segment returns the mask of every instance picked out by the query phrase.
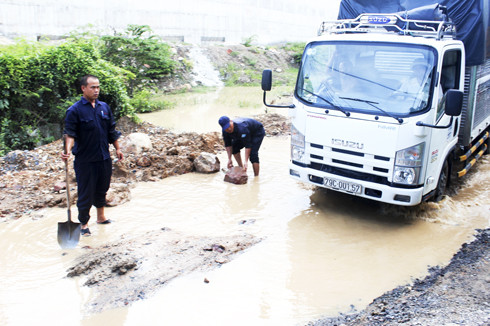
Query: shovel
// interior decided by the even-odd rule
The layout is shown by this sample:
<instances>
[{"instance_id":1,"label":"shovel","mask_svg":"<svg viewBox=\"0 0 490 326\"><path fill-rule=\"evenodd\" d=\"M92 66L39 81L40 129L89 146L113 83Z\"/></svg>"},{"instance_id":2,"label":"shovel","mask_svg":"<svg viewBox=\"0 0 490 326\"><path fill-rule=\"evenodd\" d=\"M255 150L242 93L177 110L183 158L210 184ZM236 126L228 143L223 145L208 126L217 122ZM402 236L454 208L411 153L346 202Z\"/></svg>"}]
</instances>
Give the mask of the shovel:
<instances>
[{"instance_id":1,"label":"shovel","mask_svg":"<svg viewBox=\"0 0 490 326\"><path fill-rule=\"evenodd\" d=\"M76 247L79 241L81 230L81 224L79 223L72 222L71 217L70 189L68 171L68 162L66 159L65 164L65 176L67 200L67 214L68 218L66 222L58 222L58 242L62 249L72 249ZM65 154L67 153L66 148L66 134L63 137L63 149Z\"/></svg>"}]
</instances>

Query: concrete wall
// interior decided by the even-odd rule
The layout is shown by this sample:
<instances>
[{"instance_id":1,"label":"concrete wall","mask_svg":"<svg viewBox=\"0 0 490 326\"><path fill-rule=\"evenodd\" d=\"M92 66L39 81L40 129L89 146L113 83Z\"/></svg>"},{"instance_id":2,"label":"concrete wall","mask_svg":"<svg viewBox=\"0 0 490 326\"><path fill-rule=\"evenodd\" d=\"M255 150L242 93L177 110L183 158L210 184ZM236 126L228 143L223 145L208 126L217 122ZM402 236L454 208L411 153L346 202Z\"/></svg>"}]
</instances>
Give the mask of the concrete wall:
<instances>
[{"instance_id":1,"label":"concrete wall","mask_svg":"<svg viewBox=\"0 0 490 326\"><path fill-rule=\"evenodd\" d=\"M10 38L20 36L35 40L38 36L62 36L78 28L85 27L90 24L105 33L124 30L128 24L149 25L155 33L163 37L193 43L213 41L237 44L255 35L257 43L264 44L287 41L304 41L315 35L320 23L324 20L335 19L338 11L340 0L164 0L0 0L0 34Z\"/></svg>"}]
</instances>

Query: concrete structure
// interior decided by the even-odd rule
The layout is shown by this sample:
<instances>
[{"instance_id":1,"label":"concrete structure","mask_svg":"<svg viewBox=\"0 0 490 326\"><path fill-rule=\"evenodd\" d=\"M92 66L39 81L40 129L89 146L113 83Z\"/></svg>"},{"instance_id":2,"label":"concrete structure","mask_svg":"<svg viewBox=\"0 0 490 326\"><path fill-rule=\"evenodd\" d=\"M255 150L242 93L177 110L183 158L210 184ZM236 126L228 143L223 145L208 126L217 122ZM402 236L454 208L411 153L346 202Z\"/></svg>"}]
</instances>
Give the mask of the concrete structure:
<instances>
[{"instance_id":1,"label":"concrete structure","mask_svg":"<svg viewBox=\"0 0 490 326\"><path fill-rule=\"evenodd\" d=\"M321 21L336 18L340 0L187 0L84 0L80 1L68 0L0 0L0 35L11 38L21 36L30 39L35 39L44 36L56 37L65 35L77 29L92 25L105 34L124 30L128 24L149 25L155 33L170 40L176 40L196 44L210 41L236 44L252 37L259 43L264 44L288 41L303 41L315 35Z\"/></svg>"}]
</instances>

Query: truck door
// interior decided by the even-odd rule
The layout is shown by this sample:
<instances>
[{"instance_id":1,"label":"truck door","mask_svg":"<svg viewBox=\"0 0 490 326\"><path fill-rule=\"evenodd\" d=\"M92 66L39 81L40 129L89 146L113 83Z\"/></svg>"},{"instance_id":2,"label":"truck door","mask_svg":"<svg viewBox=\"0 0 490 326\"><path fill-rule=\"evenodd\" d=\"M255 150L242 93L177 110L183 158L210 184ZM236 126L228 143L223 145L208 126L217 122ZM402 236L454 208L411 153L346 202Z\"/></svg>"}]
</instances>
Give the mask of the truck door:
<instances>
[{"instance_id":1,"label":"truck door","mask_svg":"<svg viewBox=\"0 0 490 326\"><path fill-rule=\"evenodd\" d=\"M450 89L454 89L463 90L462 83L462 65L463 55L460 47L446 48L444 52L440 70L439 79L434 94L435 118L435 125L440 126L447 126L450 122L450 117L444 113L445 105L445 94ZM425 193L435 189L441 176L441 171L449 179L449 162L446 163L449 153L457 142L457 137L460 117L455 117L450 127L446 129L440 129L432 128L431 132L432 134L428 155L428 165L427 169L426 180L432 180L426 186Z\"/></svg>"}]
</instances>

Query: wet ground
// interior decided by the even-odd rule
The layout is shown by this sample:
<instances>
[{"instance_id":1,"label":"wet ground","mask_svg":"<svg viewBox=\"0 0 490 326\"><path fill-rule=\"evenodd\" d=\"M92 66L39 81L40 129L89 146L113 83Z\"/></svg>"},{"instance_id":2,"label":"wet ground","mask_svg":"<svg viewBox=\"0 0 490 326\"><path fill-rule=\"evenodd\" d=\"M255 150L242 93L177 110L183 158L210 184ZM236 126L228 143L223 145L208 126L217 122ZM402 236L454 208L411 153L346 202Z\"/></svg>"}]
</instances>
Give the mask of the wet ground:
<instances>
[{"instance_id":1,"label":"wet ground","mask_svg":"<svg viewBox=\"0 0 490 326\"><path fill-rule=\"evenodd\" d=\"M238 325L303 325L318 318L359 312L375 298L394 288L395 292L382 297L363 315L350 316L332 323L370 324L397 322L416 321L428 326L421 313L429 306L428 313L437 314L437 303L454 288L463 292L477 275L488 276L488 237L480 237L478 249L471 247L470 253L482 252L481 256L464 261L460 266L471 268L455 274L445 285L445 292L430 291L436 275L451 275L448 269L429 274L430 266L446 266L463 243L473 240L476 228L488 229L490 176L488 159L477 165L458 194L438 204L428 203L415 208L392 207L299 184L288 177L289 143L287 136L266 137L261 149L262 168L260 178L250 177L248 184L238 186L223 182L223 173L208 175L189 173L148 182L136 182L130 189L131 201L107 209L108 216L116 221L111 225L91 225L93 237L81 239L79 248L71 251L61 251L56 242L56 224L66 218L66 207L36 210L16 220L5 217L0 225L0 246L6 250L0 259L0 319L9 325L30 324L43 320L55 323L93 325L115 324L133 325L150 324L157 320L163 324ZM482 297L472 293L479 305L472 307L465 301L477 320L481 320L480 310L488 314L488 279L482 278L482 282L473 284L484 289ZM414 296L396 302L399 293L409 294L412 289L420 294L427 293L425 302ZM425 286L410 285L410 291L399 287L432 274ZM212 111L217 105L208 105L203 116L218 116L224 111ZM258 110L252 106L241 111L245 115L252 115ZM215 129L214 124L203 123L203 133ZM153 131L158 139L167 134ZM464 282L456 279L456 275L463 275ZM445 324L459 320L445 319ZM218 157L224 162L222 151Z\"/></svg>"},{"instance_id":2,"label":"wet ground","mask_svg":"<svg viewBox=\"0 0 490 326\"><path fill-rule=\"evenodd\" d=\"M422 279L418 279L408 285L401 286L378 297L365 309L358 313L327 318L308 323L308 326L361 325L422 325L426 326L437 325L490 325L490 297L489 293L490 273L490 230L478 230L475 240L468 244L464 244L447 266L431 268L428 276Z\"/></svg>"}]
</instances>

